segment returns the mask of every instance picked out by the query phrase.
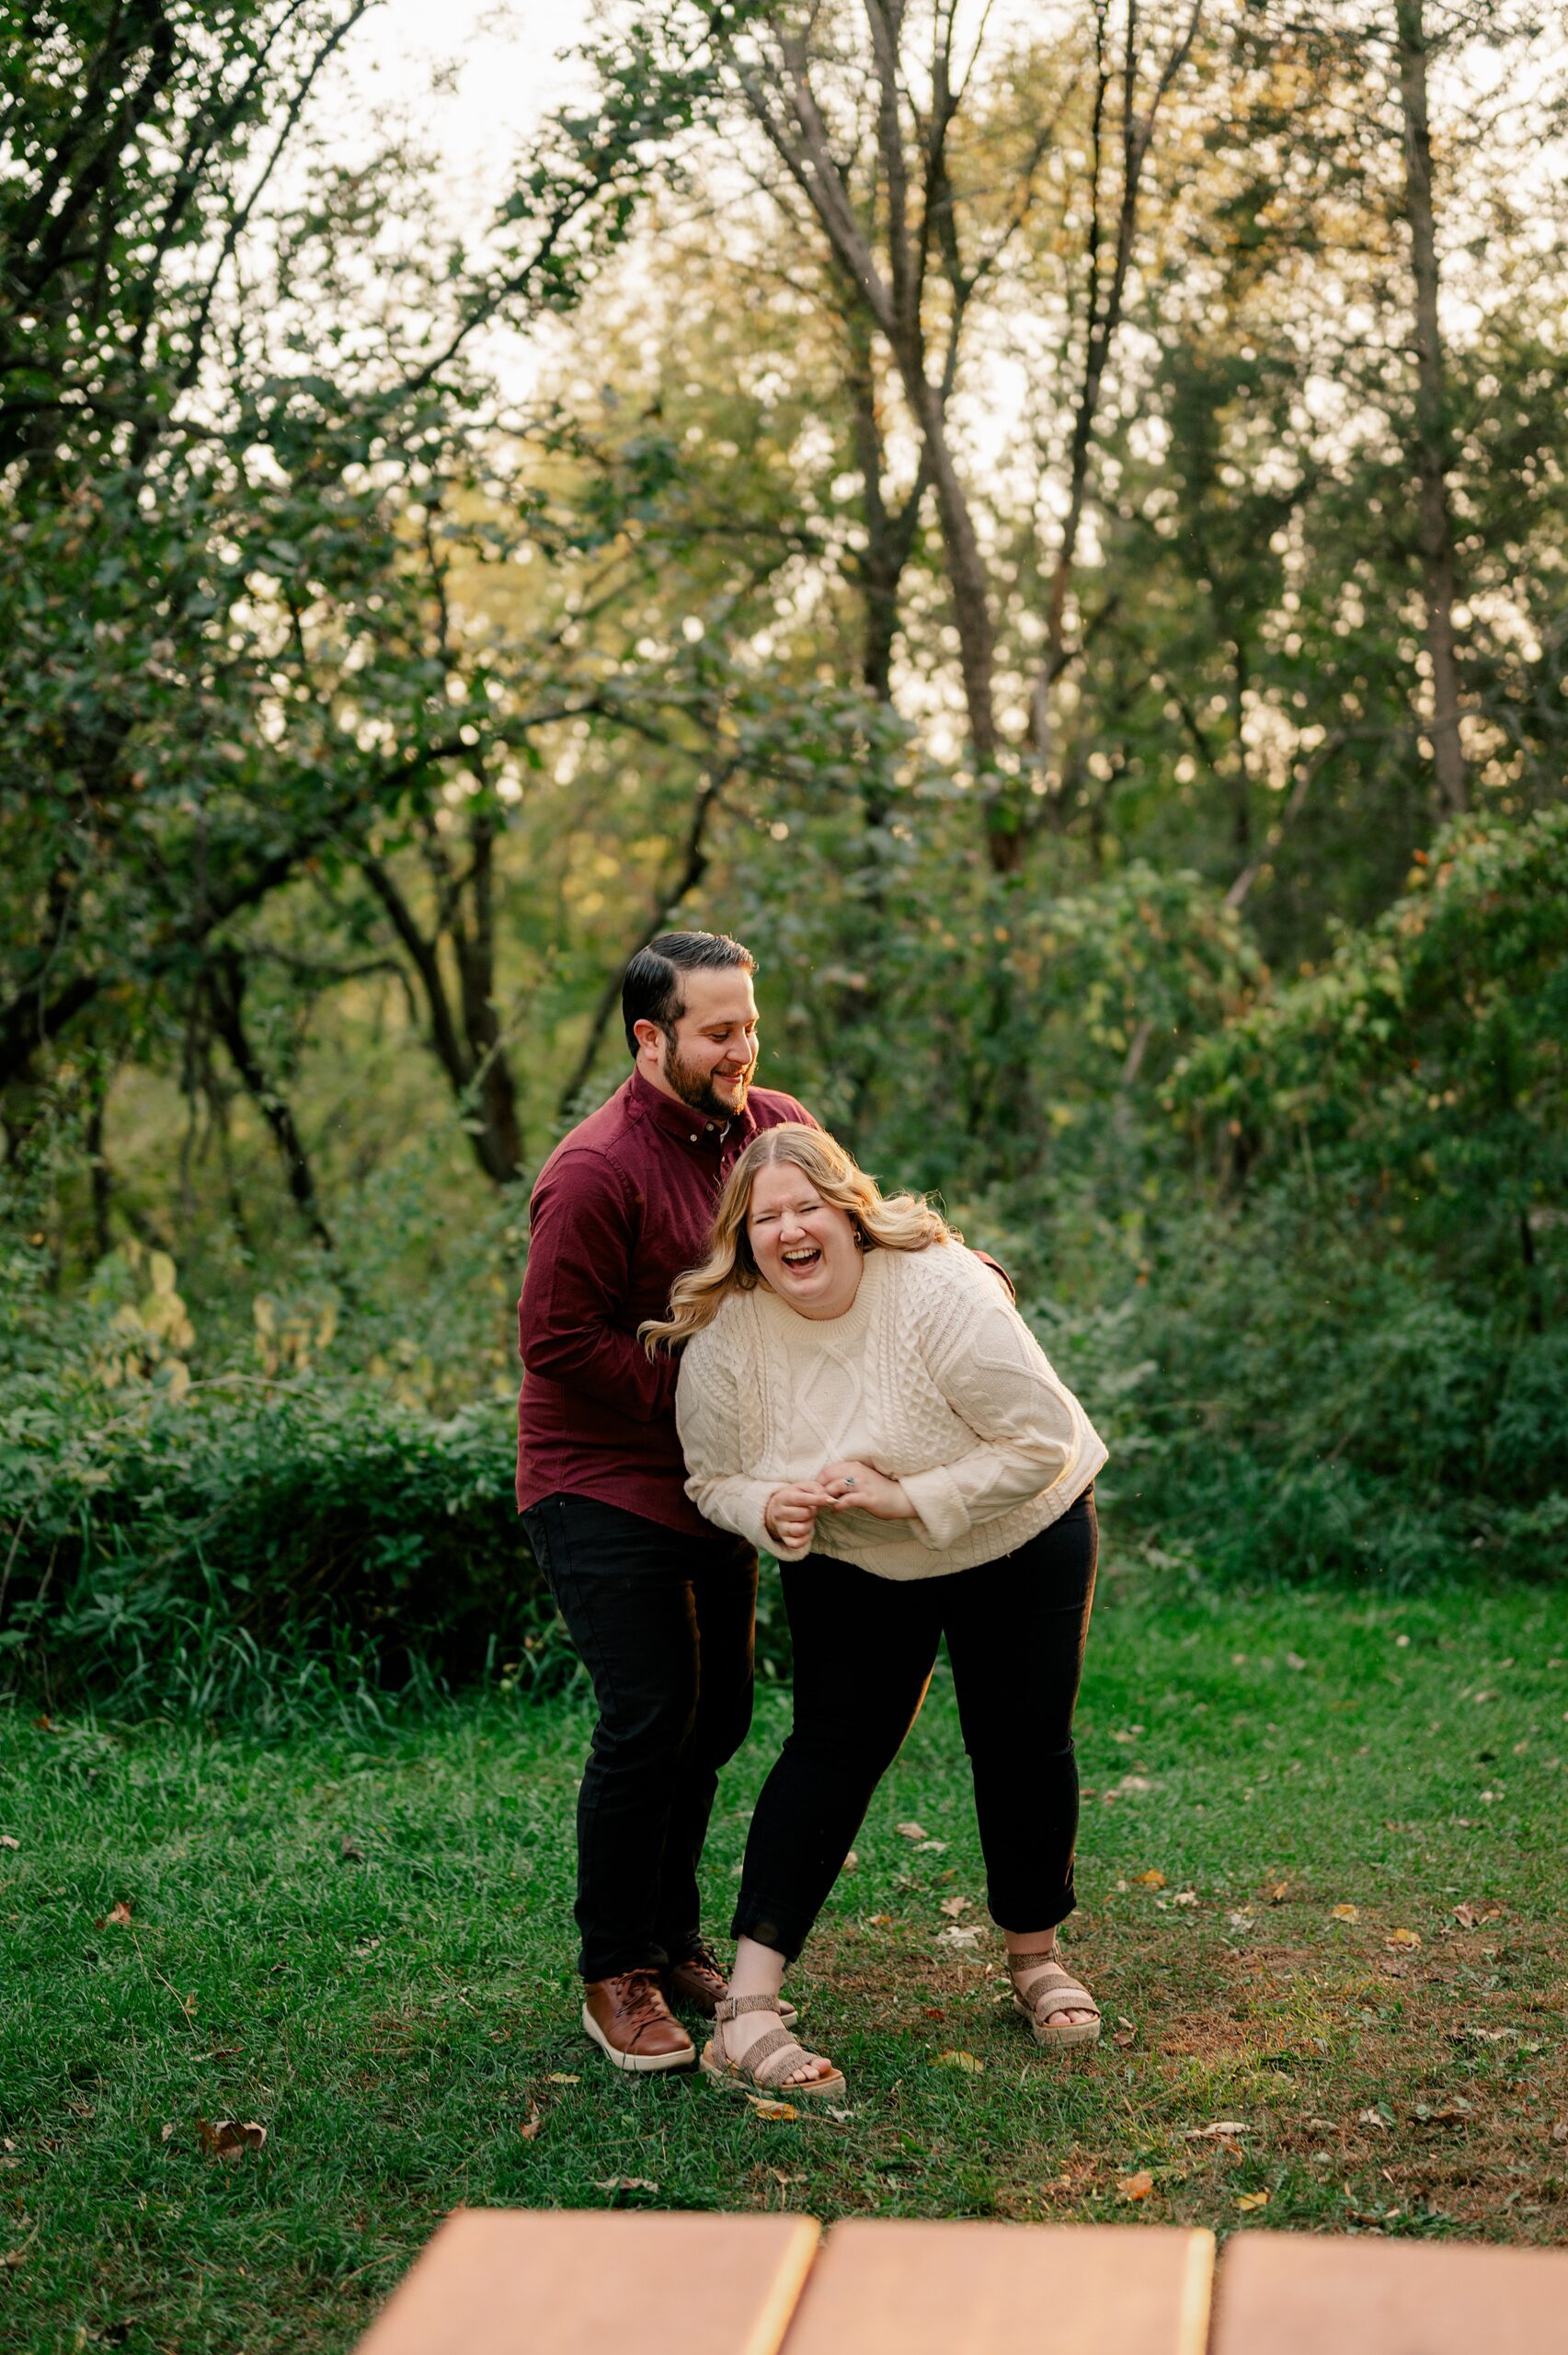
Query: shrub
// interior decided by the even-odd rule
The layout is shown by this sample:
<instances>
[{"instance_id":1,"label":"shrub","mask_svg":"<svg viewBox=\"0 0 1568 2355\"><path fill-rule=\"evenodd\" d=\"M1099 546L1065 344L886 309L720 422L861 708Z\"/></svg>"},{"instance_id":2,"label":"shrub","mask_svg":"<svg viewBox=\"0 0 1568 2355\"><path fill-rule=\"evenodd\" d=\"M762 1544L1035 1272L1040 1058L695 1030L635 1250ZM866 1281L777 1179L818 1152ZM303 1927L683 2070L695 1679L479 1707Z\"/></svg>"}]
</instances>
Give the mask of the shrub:
<instances>
[{"instance_id":1,"label":"shrub","mask_svg":"<svg viewBox=\"0 0 1568 2355\"><path fill-rule=\"evenodd\" d=\"M0 1606L0 1656L30 1682L113 1695L120 1704L246 1706L308 1664L393 1688L413 1678L467 1679L505 1666L528 1683L556 1683L569 1671L556 1620L515 1513L510 1416L498 1400L437 1419L362 1381L267 1383L220 1377L180 1396L143 1386L107 1392L86 1380L14 1376L0 1399L0 1467L8 1560Z\"/></svg>"}]
</instances>

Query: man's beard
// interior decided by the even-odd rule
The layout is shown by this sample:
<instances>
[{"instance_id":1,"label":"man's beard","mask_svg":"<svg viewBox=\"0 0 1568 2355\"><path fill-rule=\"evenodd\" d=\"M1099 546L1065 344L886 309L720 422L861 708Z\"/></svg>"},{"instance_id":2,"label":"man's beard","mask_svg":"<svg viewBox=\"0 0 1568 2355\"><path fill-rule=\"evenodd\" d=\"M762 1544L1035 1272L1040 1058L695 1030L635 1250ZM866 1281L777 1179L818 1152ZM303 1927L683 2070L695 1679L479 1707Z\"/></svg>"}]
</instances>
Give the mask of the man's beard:
<instances>
[{"instance_id":1,"label":"man's beard","mask_svg":"<svg viewBox=\"0 0 1568 2355\"><path fill-rule=\"evenodd\" d=\"M683 1061L673 1039L670 1039L664 1077L680 1100L706 1117L723 1122L737 1117L745 1108L747 1094L756 1068L755 1060L731 1083L735 1090L733 1101L727 1102L717 1094L711 1074Z\"/></svg>"}]
</instances>

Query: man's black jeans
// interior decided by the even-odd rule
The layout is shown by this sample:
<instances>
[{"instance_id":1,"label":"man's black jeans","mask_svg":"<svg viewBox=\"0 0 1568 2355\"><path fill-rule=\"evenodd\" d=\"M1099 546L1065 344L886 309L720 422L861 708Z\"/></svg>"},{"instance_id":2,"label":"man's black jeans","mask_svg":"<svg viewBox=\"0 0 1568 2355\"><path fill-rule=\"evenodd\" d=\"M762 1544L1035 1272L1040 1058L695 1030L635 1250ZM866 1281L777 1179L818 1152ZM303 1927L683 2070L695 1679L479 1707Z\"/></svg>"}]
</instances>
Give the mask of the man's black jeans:
<instances>
[{"instance_id":1,"label":"man's black jeans","mask_svg":"<svg viewBox=\"0 0 1568 2355\"><path fill-rule=\"evenodd\" d=\"M1047 1931L1074 1910L1073 1863L1080 1798L1071 1729L1097 1564L1097 1526L1092 1489L1047 1530L993 1563L927 1579L896 1581L817 1554L781 1568L795 1657L793 1728L761 1792L751 1826L732 1934L750 1936L794 1959L841 1869L875 1790L918 1715L943 1637L946 1637L965 1746L970 1760L990 1913L1001 1928L1025 1933Z\"/></svg>"},{"instance_id":2,"label":"man's black jeans","mask_svg":"<svg viewBox=\"0 0 1568 2355\"><path fill-rule=\"evenodd\" d=\"M522 1515L531 1543L593 1685L600 1713L580 1788L578 1809L579 1970L587 1981L689 1956L701 1931L697 1872L721 1768L739 1748L750 1722L757 1558L750 1545L726 1534L689 1537L629 1511L578 1495L549 1496Z\"/></svg>"}]
</instances>

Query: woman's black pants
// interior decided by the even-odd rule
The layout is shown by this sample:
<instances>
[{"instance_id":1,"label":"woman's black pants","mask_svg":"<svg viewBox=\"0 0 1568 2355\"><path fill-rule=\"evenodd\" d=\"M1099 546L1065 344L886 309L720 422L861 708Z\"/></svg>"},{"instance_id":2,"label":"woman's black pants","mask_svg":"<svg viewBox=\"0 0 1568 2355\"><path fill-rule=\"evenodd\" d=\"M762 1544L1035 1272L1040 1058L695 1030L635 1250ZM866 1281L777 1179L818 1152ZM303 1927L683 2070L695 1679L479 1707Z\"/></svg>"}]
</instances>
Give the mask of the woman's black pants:
<instances>
[{"instance_id":1,"label":"woman's black pants","mask_svg":"<svg viewBox=\"0 0 1568 2355\"><path fill-rule=\"evenodd\" d=\"M970 1761L990 1914L1001 1928L1025 1933L1048 1930L1074 1910L1073 1862L1078 1816L1078 1777L1070 1729L1094 1584L1098 1526L1090 1489L1058 1522L1011 1554L974 1568L908 1581L882 1578L819 1554L781 1567L795 1656L793 1728L758 1799L731 1935L749 1936L793 1959L801 1948L853 1842L872 1796L919 1713L943 1636L947 1642L964 1742Z\"/></svg>"}]
</instances>

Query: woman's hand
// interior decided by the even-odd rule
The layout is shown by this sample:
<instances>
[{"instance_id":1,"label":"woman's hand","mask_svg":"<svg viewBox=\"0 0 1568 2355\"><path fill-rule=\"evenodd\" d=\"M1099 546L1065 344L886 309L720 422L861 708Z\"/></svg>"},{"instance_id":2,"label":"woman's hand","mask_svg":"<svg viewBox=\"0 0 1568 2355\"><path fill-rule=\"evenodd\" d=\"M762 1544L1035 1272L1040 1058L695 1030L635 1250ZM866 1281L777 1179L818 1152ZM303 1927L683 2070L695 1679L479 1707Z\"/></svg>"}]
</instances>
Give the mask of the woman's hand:
<instances>
[{"instance_id":1,"label":"woman's hand","mask_svg":"<svg viewBox=\"0 0 1568 2355\"><path fill-rule=\"evenodd\" d=\"M860 1509L877 1518L892 1521L913 1520L917 1514L899 1481L890 1478L863 1461L845 1459L828 1465L818 1476L835 1511Z\"/></svg>"},{"instance_id":2,"label":"woman's hand","mask_svg":"<svg viewBox=\"0 0 1568 2355\"><path fill-rule=\"evenodd\" d=\"M797 1550L809 1545L817 1511L833 1507L834 1499L826 1488L818 1484L793 1484L775 1488L769 1497L764 1510L764 1525L776 1542L788 1550Z\"/></svg>"}]
</instances>

